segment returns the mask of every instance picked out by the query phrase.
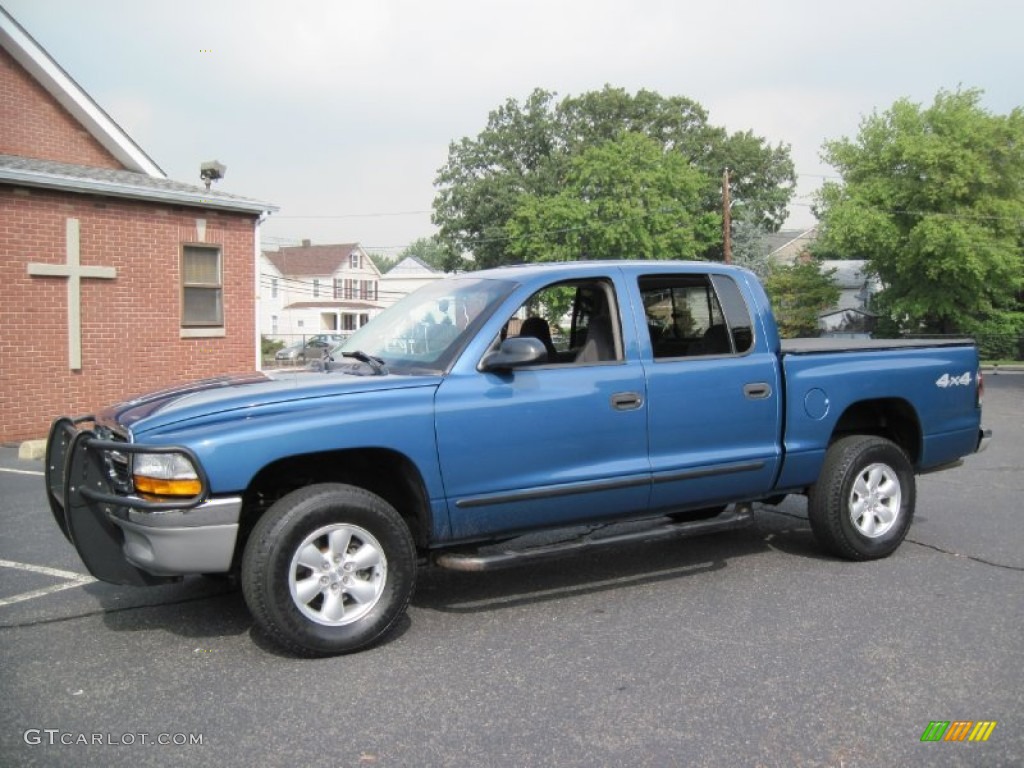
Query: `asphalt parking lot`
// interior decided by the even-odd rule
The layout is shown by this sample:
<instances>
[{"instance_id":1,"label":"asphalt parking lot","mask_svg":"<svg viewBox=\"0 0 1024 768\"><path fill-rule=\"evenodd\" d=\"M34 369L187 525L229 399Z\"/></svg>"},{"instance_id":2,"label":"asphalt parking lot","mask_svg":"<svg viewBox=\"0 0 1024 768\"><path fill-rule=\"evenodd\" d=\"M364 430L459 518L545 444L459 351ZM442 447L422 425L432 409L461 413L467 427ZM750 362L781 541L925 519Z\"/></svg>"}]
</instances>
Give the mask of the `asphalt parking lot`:
<instances>
[{"instance_id":1,"label":"asphalt parking lot","mask_svg":"<svg viewBox=\"0 0 1024 768\"><path fill-rule=\"evenodd\" d=\"M751 529L697 539L632 546L511 570L475 575L424 569L407 619L385 644L354 656L311 661L282 656L255 631L237 589L199 578L143 590L93 582L53 522L43 496L40 462L18 461L15 447L0 450L0 765L81 766L588 766L1024 766L1024 374L988 376L985 421L996 433L991 449L954 470L919 478L918 514L906 543L890 559L871 563L847 563L820 555L811 536L802 499L789 499L777 509L758 505ZM935 721L994 722L987 741L921 741Z\"/></svg>"}]
</instances>

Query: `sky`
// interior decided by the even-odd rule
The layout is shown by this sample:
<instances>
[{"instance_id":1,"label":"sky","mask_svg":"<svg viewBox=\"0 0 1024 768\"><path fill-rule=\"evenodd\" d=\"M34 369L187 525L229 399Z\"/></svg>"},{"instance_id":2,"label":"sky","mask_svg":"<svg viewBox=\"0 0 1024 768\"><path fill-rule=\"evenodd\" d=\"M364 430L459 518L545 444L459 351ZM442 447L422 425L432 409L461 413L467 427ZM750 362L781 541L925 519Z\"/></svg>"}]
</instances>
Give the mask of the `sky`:
<instances>
[{"instance_id":1,"label":"sky","mask_svg":"<svg viewBox=\"0 0 1024 768\"><path fill-rule=\"evenodd\" d=\"M511 98L521 102L538 86L564 97L611 86L694 99L708 111L710 123L790 146L799 181L786 228L811 227L813 192L836 172L819 158L824 141L856 136L861 120L904 97L927 106L941 89L982 88L984 108L1001 115L1024 104L1024 4L1017 0L772 0L732 0L728 3L582 0L177 0L168 4L130 0L0 0L6 9L172 179L199 185L199 165L214 158L228 167L217 189L279 205L261 229L265 249L300 243L355 243L393 257L413 241L437 231L430 220L436 174L447 160L449 143L481 133L490 112Z\"/></svg>"}]
</instances>

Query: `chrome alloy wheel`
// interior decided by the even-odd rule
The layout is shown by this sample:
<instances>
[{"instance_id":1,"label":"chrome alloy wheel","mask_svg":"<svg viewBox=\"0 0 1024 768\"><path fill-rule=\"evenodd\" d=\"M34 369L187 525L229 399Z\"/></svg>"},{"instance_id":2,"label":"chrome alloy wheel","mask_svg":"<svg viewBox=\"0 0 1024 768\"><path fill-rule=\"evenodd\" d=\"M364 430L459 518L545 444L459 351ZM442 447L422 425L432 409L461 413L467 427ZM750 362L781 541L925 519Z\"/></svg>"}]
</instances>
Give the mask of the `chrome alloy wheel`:
<instances>
[{"instance_id":1,"label":"chrome alloy wheel","mask_svg":"<svg viewBox=\"0 0 1024 768\"><path fill-rule=\"evenodd\" d=\"M308 536L297 548L288 573L289 588L292 599L302 614L313 621L326 626L342 626L358 621L373 609L381 597L387 578L387 561L382 547L376 538L363 528L348 524L332 524L318 529Z\"/></svg>"},{"instance_id":2,"label":"chrome alloy wheel","mask_svg":"<svg viewBox=\"0 0 1024 768\"><path fill-rule=\"evenodd\" d=\"M858 474L852 486L849 498L849 511L851 522L860 533L869 538L876 538L882 536L890 530L896 522L900 514L902 499L901 487L898 475L890 466L878 462L867 466Z\"/></svg>"}]
</instances>

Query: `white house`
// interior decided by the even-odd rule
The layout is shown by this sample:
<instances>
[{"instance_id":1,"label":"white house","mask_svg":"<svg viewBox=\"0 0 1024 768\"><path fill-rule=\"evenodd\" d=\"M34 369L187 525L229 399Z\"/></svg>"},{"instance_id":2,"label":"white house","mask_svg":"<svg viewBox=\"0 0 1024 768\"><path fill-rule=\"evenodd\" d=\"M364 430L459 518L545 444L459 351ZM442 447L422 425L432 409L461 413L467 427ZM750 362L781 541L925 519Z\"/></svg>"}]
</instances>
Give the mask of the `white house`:
<instances>
[{"instance_id":1,"label":"white house","mask_svg":"<svg viewBox=\"0 0 1024 768\"><path fill-rule=\"evenodd\" d=\"M423 286L445 277L445 273L436 270L418 258L410 255L397 264L381 277L380 286L380 300L382 305L389 306L405 296Z\"/></svg>"},{"instance_id":2,"label":"white house","mask_svg":"<svg viewBox=\"0 0 1024 768\"><path fill-rule=\"evenodd\" d=\"M358 243L325 245L315 245L305 239L301 246L283 247L276 251L263 252L260 259L260 330L263 335L286 342L296 341L308 336L323 333L349 334L368 322L383 307L380 284L381 273Z\"/></svg>"}]
</instances>

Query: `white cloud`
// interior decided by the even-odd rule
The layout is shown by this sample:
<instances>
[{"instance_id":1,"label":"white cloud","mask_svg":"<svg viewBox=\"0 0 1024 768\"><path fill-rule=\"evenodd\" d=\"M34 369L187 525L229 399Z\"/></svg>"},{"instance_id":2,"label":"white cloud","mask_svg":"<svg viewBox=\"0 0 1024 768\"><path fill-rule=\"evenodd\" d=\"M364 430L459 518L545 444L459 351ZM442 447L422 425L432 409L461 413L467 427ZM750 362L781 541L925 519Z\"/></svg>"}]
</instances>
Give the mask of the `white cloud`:
<instances>
[{"instance_id":1,"label":"white cloud","mask_svg":"<svg viewBox=\"0 0 1024 768\"><path fill-rule=\"evenodd\" d=\"M728 5L660 0L495 0L491 3L467 0L300 0L288 4L275 0L181 0L169 5L127 0L4 0L6 7L174 179L193 180L199 162L216 157L229 166L223 189L269 199L282 206L282 217L266 226L274 236L397 245L430 233L429 215L331 219L284 219L284 215L397 212L430 209L434 174L445 160L448 142L480 132L490 111L509 98L523 99L537 86L567 95L611 85L690 97L708 108L712 122L789 144L801 178L799 195L807 196L828 170L818 158L823 140L854 135L862 117L904 95L927 103L940 87L981 86L992 109L1005 112L1021 103L1019 79L1024 57L1017 38L1024 25L1024 4L995 0L975 0L969 6L955 0L862 0L856 4L822 0L734 0ZM794 219L809 220L808 208L794 205Z\"/></svg>"}]
</instances>

